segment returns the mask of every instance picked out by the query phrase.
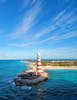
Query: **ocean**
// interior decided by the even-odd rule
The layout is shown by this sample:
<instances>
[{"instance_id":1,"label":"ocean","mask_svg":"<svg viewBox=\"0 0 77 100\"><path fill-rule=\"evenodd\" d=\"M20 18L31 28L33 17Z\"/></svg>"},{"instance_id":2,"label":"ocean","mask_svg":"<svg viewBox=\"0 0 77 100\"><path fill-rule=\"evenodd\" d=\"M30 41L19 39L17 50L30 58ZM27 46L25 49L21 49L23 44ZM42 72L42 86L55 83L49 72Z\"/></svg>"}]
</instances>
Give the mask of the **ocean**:
<instances>
[{"instance_id":1,"label":"ocean","mask_svg":"<svg viewBox=\"0 0 77 100\"><path fill-rule=\"evenodd\" d=\"M37 85L30 87L32 86L16 87L15 85L12 81L19 73L23 71L28 69L27 67L28 63L25 63L19 60L0 60L0 100L77 100L77 70L47 70L46 73L47 71L49 75L49 79L48 80Z\"/></svg>"}]
</instances>

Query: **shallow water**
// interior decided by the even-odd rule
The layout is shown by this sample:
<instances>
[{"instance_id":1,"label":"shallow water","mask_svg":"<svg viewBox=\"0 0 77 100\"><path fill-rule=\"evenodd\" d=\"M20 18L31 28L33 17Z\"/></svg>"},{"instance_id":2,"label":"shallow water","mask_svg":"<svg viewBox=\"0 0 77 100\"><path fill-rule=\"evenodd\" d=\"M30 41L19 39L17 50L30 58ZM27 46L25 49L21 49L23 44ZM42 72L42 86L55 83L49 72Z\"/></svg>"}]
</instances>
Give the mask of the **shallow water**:
<instances>
[{"instance_id":1,"label":"shallow water","mask_svg":"<svg viewBox=\"0 0 77 100\"><path fill-rule=\"evenodd\" d=\"M77 70L53 70L47 71L49 74L49 80L41 83L35 86L30 87L24 86L26 87L16 87L14 83L12 83L12 81L16 76L16 75L22 71L27 70L27 64L24 63L16 60L1 60L0 63L0 100L34 100L32 99L37 100L77 100Z\"/></svg>"}]
</instances>

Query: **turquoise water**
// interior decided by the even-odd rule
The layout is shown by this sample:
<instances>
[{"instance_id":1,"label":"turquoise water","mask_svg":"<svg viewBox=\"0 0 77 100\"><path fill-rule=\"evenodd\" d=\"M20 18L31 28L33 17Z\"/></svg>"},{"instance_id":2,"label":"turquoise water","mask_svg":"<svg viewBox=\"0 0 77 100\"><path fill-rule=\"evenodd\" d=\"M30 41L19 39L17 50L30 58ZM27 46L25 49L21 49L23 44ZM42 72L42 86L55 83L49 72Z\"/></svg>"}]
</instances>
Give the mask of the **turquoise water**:
<instances>
[{"instance_id":1,"label":"turquoise water","mask_svg":"<svg viewBox=\"0 0 77 100\"><path fill-rule=\"evenodd\" d=\"M16 76L17 75L21 72L28 69L26 68L28 67L26 67L28 63L26 63L26 64L20 61L14 60L0 60L0 100L77 100L77 70L51 70L47 71L49 75L49 80L41 83L35 86L29 87L16 87L12 82L12 81Z\"/></svg>"}]
</instances>

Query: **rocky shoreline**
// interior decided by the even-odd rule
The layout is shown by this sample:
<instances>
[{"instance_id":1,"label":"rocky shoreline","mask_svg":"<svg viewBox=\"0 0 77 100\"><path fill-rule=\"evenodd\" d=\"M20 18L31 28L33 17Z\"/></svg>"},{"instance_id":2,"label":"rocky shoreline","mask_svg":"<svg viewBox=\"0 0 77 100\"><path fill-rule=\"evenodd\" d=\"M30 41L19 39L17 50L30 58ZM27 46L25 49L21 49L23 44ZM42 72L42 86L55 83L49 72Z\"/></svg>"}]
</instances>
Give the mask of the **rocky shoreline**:
<instances>
[{"instance_id":1,"label":"rocky shoreline","mask_svg":"<svg viewBox=\"0 0 77 100\"><path fill-rule=\"evenodd\" d=\"M14 81L16 85L16 86L20 86L31 85L35 85L39 83L48 79L48 73L44 72L40 75L36 75L36 73L31 70L30 70L23 72L18 75L14 80Z\"/></svg>"}]
</instances>

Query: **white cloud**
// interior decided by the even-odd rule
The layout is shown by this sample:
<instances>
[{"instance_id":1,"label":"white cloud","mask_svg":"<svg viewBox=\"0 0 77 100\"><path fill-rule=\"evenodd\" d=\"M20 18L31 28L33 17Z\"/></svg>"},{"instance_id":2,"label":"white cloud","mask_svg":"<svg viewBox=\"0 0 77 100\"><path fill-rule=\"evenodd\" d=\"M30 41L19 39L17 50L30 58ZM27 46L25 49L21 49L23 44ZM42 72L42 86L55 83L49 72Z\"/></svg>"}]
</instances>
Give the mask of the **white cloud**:
<instances>
[{"instance_id":1,"label":"white cloud","mask_svg":"<svg viewBox=\"0 0 77 100\"><path fill-rule=\"evenodd\" d=\"M77 48L71 47L58 47L60 48L48 49L50 48L46 49L44 48L43 50L42 48L39 50L42 56L42 58L57 58L55 59L60 58L70 58L68 57L73 58L77 58L77 51L76 53L77 49Z\"/></svg>"},{"instance_id":2,"label":"white cloud","mask_svg":"<svg viewBox=\"0 0 77 100\"><path fill-rule=\"evenodd\" d=\"M37 4L37 0L22 0L22 2L23 2L21 6L20 11L22 11L26 8L28 7L29 10L30 8L30 7L34 5L36 2ZM39 1L40 0L38 0L38 1Z\"/></svg>"},{"instance_id":3,"label":"white cloud","mask_svg":"<svg viewBox=\"0 0 77 100\"><path fill-rule=\"evenodd\" d=\"M27 48L28 47L31 45L38 43L34 41L30 41L32 42L24 43L19 43L21 44L17 43L9 43L8 46L21 47Z\"/></svg>"},{"instance_id":4,"label":"white cloud","mask_svg":"<svg viewBox=\"0 0 77 100\"><path fill-rule=\"evenodd\" d=\"M9 43L8 46L21 47L25 48L30 47L34 45L43 44L41 43L51 42L53 44L60 41L71 38L76 37L77 37L77 30L63 34L59 35L54 35L48 38L44 39L40 41L35 40L30 42L17 44L18 43Z\"/></svg>"},{"instance_id":5,"label":"white cloud","mask_svg":"<svg viewBox=\"0 0 77 100\"><path fill-rule=\"evenodd\" d=\"M58 41L65 40L63 39L68 39L73 37L77 37L77 30L63 34L59 35L55 35L45 39L41 41L41 43L50 41L54 43Z\"/></svg>"},{"instance_id":6,"label":"white cloud","mask_svg":"<svg viewBox=\"0 0 77 100\"><path fill-rule=\"evenodd\" d=\"M31 49L27 50L29 49L22 50L22 53L19 49L19 51L15 51L15 52L13 55L9 50L5 55L3 51L2 55L0 52L0 59L22 59L27 58L25 59L30 58L28 59L32 58L36 58L36 54L39 50L41 54L41 58L43 59L44 57L45 59L48 58L54 58L52 59L57 58L55 59L60 58L70 58L68 57L72 58L76 58L77 60L77 48L70 46L72 47L66 47L62 46L64 47L52 48L43 48L41 46L38 50L37 48L30 50Z\"/></svg>"},{"instance_id":7,"label":"white cloud","mask_svg":"<svg viewBox=\"0 0 77 100\"><path fill-rule=\"evenodd\" d=\"M22 36L20 35L27 34L27 32L32 26L33 24L34 26L34 22L37 17L38 16L41 9L41 5L40 7L41 1L38 2L38 0L35 5L28 11L27 10L27 14L26 12L25 14L22 21L21 22L18 26L12 34L11 32L11 38L17 38Z\"/></svg>"},{"instance_id":8,"label":"white cloud","mask_svg":"<svg viewBox=\"0 0 77 100\"><path fill-rule=\"evenodd\" d=\"M77 30L73 30L74 27L72 26L72 29L68 24L72 25L72 23L74 23L76 20L77 19L75 15L74 17L75 11L71 10L69 13L68 10L69 7L66 8L59 13L58 14L53 20L54 21L50 21L50 25L48 27L44 27L44 28L39 30L36 34L35 33L33 37L32 35L31 41L28 42L28 41L25 42L20 44L14 43L10 43L10 47L12 44L12 46L23 47L29 46L37 44L46 43L44 42L50 41L54 43L58 41L60 41L64 39L67 39L72 37L76 37L77 35ZM15 34L14 32L11 36L14 38L21 37L24 33L27 34L27 31L31 28L34 23L34 22L38 15L40 11L40 7L39 9L41 2L37 2L33 8L26 14L25 15L25 16L22 21L18 28L16 29ZM44 37L46 34L51 34L51 36L47 38L40 41L36 40L40 38L40 37ZM57 31L55 32L53 31L57 30L58 27L59 29L57 33ZM69 26L69 29L65 28ZM60 33L63 32L62 34Z\"/></svg>"},{"instance_id":9,"label":"white cloud","mask_svg":"<svg viewBox=\"0 0 77 100\"><path fill-rule=\"evenodd\" d=\"M49 33L50 32L54 31L56 28L54 25L52 26L48 26L50 27L45 28L39 32L34 35L33 39L37 39L44 35Z\"/></svg>"},{"instance_id":10,"label":"white cloud","mask_svg":"<svg viewBox=\"0 0 77 100\"><path fill-rule=\"evenodd\" d=\"M64 29L66 30L67 25L73 23L73 21L76 21L77 18L76 18L72 15L76 12L72 11L68 13L67 11L68 9L67 10L68 7L59 13L58 14L51 22L50 20L50 25L47 27L45 27L39 31L35 34L33 39L37 39L47 34L52 33L54 32L52 31L55 31L58 27L60 31ZM74 19L75 20L73 20L73 19ZM69 20L70 20L70 21L69 22Z\"/></svg>"}]
</instances>

